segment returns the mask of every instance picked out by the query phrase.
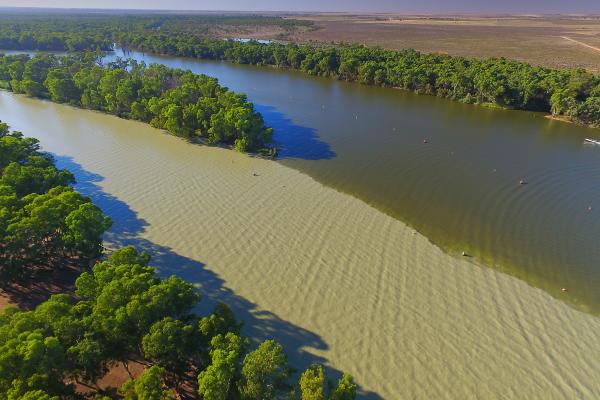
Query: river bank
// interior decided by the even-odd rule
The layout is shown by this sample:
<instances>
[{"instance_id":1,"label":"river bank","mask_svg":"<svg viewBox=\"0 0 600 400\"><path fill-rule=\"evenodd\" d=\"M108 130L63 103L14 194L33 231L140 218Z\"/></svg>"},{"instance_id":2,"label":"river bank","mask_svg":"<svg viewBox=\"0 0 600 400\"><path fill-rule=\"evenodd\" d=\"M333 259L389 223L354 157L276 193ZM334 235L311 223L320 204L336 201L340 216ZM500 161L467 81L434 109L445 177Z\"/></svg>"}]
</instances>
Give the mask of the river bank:
<instances>
[{"instance_id":1,"label":"river bank","mask_svg":"<svg viewBox=\"0 0 600 400\"><path fill-rule=\"evenodd\" d=\"M174 273L196 283L205 294L204 304L225 300L246 323L245 333L255 338L274 337L290 348L290 358L300 367L324 359L332 369L351 372L365 391L364 398L594 398L600 393L600 319L577 311L544 292L500 272L473 264L469 259L449 256L404 224L357 199L327 187L297 171L281 164L222 149L192 145L140 123L0 92L0 116L13 127L41 140L43 148L56 154L59 166L71 169L78 178L78 190L88 195L117 222L106 236L107 245L134 244L150 251L163 275Z\"/></svg>"}]
</instances>

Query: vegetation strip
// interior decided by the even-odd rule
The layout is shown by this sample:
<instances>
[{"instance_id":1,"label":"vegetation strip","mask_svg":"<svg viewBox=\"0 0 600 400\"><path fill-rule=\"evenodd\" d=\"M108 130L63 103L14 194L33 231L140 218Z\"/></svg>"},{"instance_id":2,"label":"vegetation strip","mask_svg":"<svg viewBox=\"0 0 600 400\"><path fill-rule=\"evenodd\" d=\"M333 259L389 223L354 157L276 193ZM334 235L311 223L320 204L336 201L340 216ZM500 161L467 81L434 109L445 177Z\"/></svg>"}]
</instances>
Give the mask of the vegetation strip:
<instances>
[{"instance_id":1,"label":"vegetation strip","mask_svg":"<svg viewBox=\"0 0 600 400\"><path fill-rule=\"evenodd\" d=\"M417 93L433 95L472 104L484 104L513 109L545 112L568 119L573 122L600 128L600 76L591 74L582 69L572 70L554 70L505 59L472 59L434 54L422 54L414 50L395 51L356 45L320 46L291 44L226 41L193 37L183 37L162 33L142 34L120 33L116 38L123 47L155 53L207 59L225 60L240 64L269 65L300 70L308 74L367 84L407 89Z\"/></svg>"},{"instance_id":2,"label":"vegetation strip","mask_svg":"<svg viewBox=\"0 0 600 400\"><path fill-rule=\"evenodd\" d=\"M27 55L5 56L0 54L0 86L5 89L39 98L47 98L53 101L105 112L150 123L154 127L166 130L178 136L201 139L211 144L230 144L240 151L258 152L267 155L275 155L275 149L267 146L272 137L272 129L266 127L262 117L244 95L235 93L219 85L216 79L158 65L139 64L134 61L119 61L103 65L97 53L80 53L67 56L58 56L41 53L32 58Z\"/></svg>"}]
</instances>

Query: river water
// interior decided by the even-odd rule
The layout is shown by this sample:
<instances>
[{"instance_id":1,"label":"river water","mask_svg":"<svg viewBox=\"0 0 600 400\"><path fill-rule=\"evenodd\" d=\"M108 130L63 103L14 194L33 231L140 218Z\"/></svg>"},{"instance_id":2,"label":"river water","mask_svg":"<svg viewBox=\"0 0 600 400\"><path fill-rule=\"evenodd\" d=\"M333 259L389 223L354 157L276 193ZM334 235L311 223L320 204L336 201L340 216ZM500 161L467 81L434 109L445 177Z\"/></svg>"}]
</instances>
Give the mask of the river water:
<instances>
[{"instance_id":1,"label":"river water","mask_svg":"<svg viewBox=\"0 0 600 400\"><path fill-rule=\"evenodd\" d=\"M350 194L407 223L449 252L472 255L485 264L518 277L587 311L600 312L600 245L600 146L583 144L586 137L599 137L600 131L550 120L537 113L491 109L385 88L373 87L308 76L297 72L208 61L118 51L114 54L215 76L233 90L246 93L276 132L275 138L281 148L279 162L304 172L323 184ZM561 288L567 288L569 296L564 295Z\"/></svg>"},{"instance_id":2,"label":"river water","mask_svg":"<svg viewBox=\"0 0 600 400\"><path fill-rule=\"evenodd\" d=\"M379 88L309 76L298 72L194 59L153 55L117 49L106 61L118 56L185 69L217 77L222 84L238 92L245 92L275 131L275 139L281 150L278 162L304 172L323 184L352 195L410 225L448 252L459 255L464 252L487 265L522 279L586 311L600 313L600 244L600 145L585 144L583 139L600 137L600 131L547 119L544 114L483 108L387 88Z\"/></svg>"},{"instance_id":3,"label":"river water","mask_svg":"<svg viewBox=\"0 0 600 400\"><path fill-rule=\"evenodd\" d=\"M256 340L273 337L284 345L292 364L301 370L314 362L324 363L335 378L341 370L353 373L361 387L361 398L598 398L600 343L598 318L574 309L527 284L537 286L580 309L598 312L598 253L600 149L583 144L583 138L596 136L597 131L548 120L537 114L491 110L393 90L361 86L277 70L173 58L151 57L133 53L138 58L214 75L233 90L246 92L275 130L282 154L276 163L228 150L191 144L141 123L0 91L0 119L40 140L44 149L56 155L58 166L72 169L78 180L77 189L92 198L116 222L104 238L110 247L131 244L149 251L162 276L176 274L198 286L204 295L203 306L209 309L217 301L225 301L244 322L244 334ZM515 279L460 256L462 250L525 281ZM398 220L406 221L454 256L446 254Z\"/></svg>"}]
</instances>

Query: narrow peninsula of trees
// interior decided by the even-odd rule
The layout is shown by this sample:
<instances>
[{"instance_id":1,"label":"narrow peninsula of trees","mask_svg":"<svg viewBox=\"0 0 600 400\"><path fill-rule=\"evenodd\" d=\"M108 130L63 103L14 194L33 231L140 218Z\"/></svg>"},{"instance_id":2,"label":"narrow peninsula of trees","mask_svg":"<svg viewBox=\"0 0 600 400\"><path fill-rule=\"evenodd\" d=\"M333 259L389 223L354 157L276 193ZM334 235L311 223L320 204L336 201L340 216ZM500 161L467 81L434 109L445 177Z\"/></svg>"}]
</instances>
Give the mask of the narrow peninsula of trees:
<instances>
[{"instance_id":1,"label":"narrow peninsula of trees","mask_svg":"<svg viewBox=\"0 0 600 400\"><path fill-rule=\"evenodd\" d=\"M266 340L254 347L241 333L242 325L225 304L218 304L209 315L198 315L193 312L201 297L192 284L174 276L164 279L158 277L147 254L130 247L117 250L90 270L85 265L101 256L101 235L112 223L90 200L73 191L74 176L69 171L57 169L51 156L40 151L38 141L16 132L10 133L7 124L0 123L0 286L22 278L40 265L50 269L69 259L85 261L80 268L86 270L76 280L74 293L54 295L31 311L8 308L0 314L0 398L10 400L70 400L89 399L164 400L180 398L184 391L188 397L207 400L269 400L273 399L350 400L355 397L357 388L350 375L344 374L337 383L327 379L321 366L313 365L296 380L282 346L274 340ZM131 359L144 365L143 372L127 381L119 388L102 390L98 382L119 364L127 370Z\"/></svg>"},{"instance_id":2,"label":"narrow peninsula of trees","mask_svg":"<svg viewBox=\"0 0 600 400\"><path fill-rule=\"evenodd\" d=\"M219 85L216 79L154 64L149 66L132 61L119 60L102 66L100 53L80 53L64 56L41 53L32 58L28 55L0 56L0 87L19 93L85 108L102 111L123 117L143 121L182 137L202 139L211 144L230 144L240 151L248 151L274 155L276 149L267 147L272 138L272 129L266 127L262 117L244 95L235 93Z\"/></svg>"}]
</instances>

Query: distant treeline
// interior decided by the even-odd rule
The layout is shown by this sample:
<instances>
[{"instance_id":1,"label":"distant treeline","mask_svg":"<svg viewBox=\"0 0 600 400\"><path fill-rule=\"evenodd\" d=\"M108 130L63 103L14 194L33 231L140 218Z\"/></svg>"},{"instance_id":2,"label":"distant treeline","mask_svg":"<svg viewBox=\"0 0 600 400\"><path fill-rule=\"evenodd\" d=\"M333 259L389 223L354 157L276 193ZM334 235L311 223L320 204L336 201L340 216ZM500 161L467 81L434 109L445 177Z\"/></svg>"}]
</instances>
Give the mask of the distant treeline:
<instances>
[{"instance_id":1,"label":"distant treeline","mask_svg":"<svg viewBox=\"0 0 600 400\"><path fill-rule=\"evenodd\" d=\"M7 50L29 50L52 51L72 51L101 50L108 51L112 49L112 42L101 37L84 34L62 33L51 32L51 33L28 31L21 32L10 29L7 31L0 32L0 49Z\"/></svg>"},{"instance_id":2,"label":"distant treeline","mask_svg":"<svg viewBox=\"0 0 600 400\"><path fill-rule=\"evenodd\" d=\"M164 279L158 277L147 254L128 247L115 251L105 260L88 269L89 263L101 256L102 234L112 223L90 200L73 190L74 176L67 170L57 169L52 157L40 150L38 141L10 131L7 125L0 122L0 289L28 279L43 280L42 270L50 270L74 263L85 271L75 280L75 292L55 295L27 313L11 307L0 314L0 398L8 400L72 400L85 399L166 400L178 398L185 392L187 397L209 400L267 400L278 399L353 400L356 394L356 386L351 376L345 373L337 384L327 379L322 365L312 365L294 382L283 346L273 340L266 340L253 349L241 332L242 325L226 305L218 303L211 314L199 315L193 312L201 298L194 285L174 276ZM99 386L99 380L119 363L127 369L130 360L142 361L145 372L119 387L104 391ZM22 296L27 296L27 290L19 290ZM86 396L79 391L86 388Z\"/></svg>"},{"instance_id":3,"label":"distant treeline","mask_svg":"<svg viewBox=\"0 0 600 400\"><path fill-rule=\"evenodd\" d=\"M0 16L0 49L7 50L77 51L92 50L111 50L114 41L113 32L126 32L163 31L174 33L208 37L217 34L223 35L239 33L262 26L280 28L282 38L300 28L311 28L313 24L309 21L289 19L273 16L249 15L223 15L141 14L112 15L105 13L71 13L64 15L47 15L36 13L7 13Z\"/></svg>"},{"instance_id":4,"label":"distant treeline","mask_svg":"<svg viewBox=\"0 0 600 400\"><path fill-rule=\"evenodd\" d=\"M41 53L32 58L28 55L0 56L0 87L34 97L47 98L53 101L106 112L123 117L143 121L182 137L203 139L210 143L223 143L232 145L239 151L254 151L272 155L276 150L266 147L272 136L272 130L266 127L262 117L244 95L235 93L219 85L216 79L154 64L149 66L131 61L118 61L99 66L99 53L78 53L63 57Z\"/></svg>"},{"instance_id":5,"label":"distant treeline","mask_svg":"<svg viewBox=\"0 0 600 400\"><path fill-rule=\"evenodd\" d=\"M107 27L102 25L103 21L90 15L52 16L35 14L13 14L7 13L0 16L0 49L7 50L26 50L59 51L111 50L113 42L110 36L110 32ZM120 24L125 29L134 27L130 25Z\"/></svg>"}]
</instances>

